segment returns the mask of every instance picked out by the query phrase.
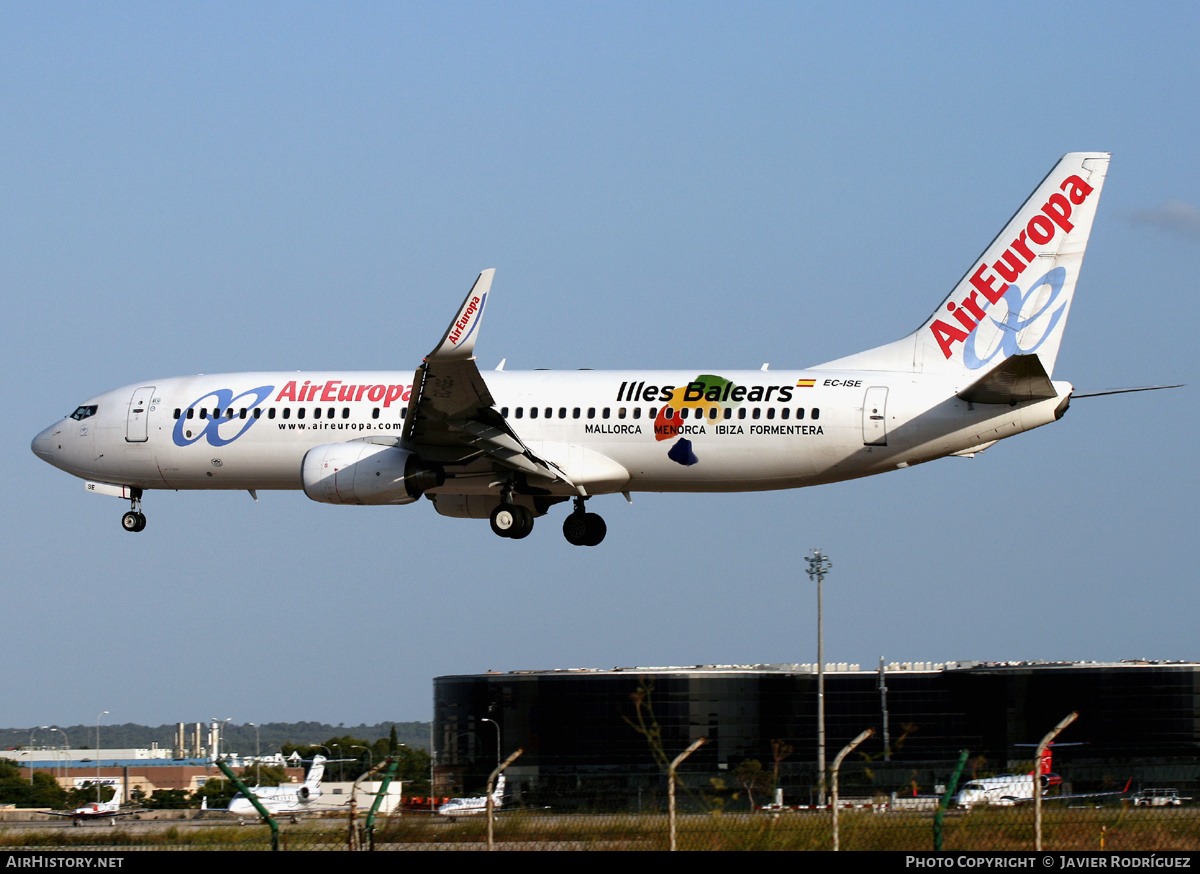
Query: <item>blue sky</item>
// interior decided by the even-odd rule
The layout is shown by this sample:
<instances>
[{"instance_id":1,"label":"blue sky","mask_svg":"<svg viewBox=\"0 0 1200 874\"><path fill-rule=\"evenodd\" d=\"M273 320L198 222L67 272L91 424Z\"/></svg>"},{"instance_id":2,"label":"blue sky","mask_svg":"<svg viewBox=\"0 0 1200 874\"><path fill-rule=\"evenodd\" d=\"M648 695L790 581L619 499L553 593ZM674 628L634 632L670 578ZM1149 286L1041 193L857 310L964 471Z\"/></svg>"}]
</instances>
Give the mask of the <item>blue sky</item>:
<instances>
[{"instance_id":1,"label":"blue sky","mask_svg":"<svg viewBox=\"0 0 1200 874\"><path fill-rule=\"evenodd\" d=\"M433 676L489 670L814 661L815 601L802 557L820 546L836 564L826 584L826 650L829 661L1196 658L1196 451L1195 261L1200 251L1200 78L1195 4L920 4L705 3L59 4L0 5L0 212L6 453L14 479L4 491L5 632L0 638L6 725L127 722L319 720L350 723L429 718ZM1064 420L984 452L853 483L763 495L600 497L609 537L599 549L573 549L560 536L561 508L521 543L497 539L484 523L438 517L428 503L381 509L325 507L293 493L150 493L144 534L122 533L120 501L86 495L80 482L36 460L31 436L99 391L166 375L261 369L413 369L435 343L480 268L498 268L477 351L483 369L607 367L790 368L815 364L894 339L919 325L1062 153L1107 149L1114 155L1056 372L1080 390L1185 381L1185 390L1076 401Z\"/></svg>"}]
</instances>

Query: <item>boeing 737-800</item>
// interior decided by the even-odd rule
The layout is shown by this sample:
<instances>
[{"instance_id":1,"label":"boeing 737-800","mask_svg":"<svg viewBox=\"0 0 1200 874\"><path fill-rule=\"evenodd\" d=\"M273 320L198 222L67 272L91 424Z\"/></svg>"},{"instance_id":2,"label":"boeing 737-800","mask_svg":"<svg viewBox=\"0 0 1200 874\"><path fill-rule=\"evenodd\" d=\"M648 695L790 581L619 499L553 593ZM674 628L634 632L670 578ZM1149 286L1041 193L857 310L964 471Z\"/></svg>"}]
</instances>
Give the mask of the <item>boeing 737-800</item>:
<instances>
[{"instance_id":1,"label":"boeing 737-800","mask_svg":"<svg viewBox=\"0 0 1200 874\"><path fill-rule=\"evenodd\" d=\"M411 376L404 372L243 373L146 380L90 398L32 440L38 457L86 481L87 490L130 500L121 524L130 532L144 529L143 496L151 489L302 489L312 500L333 504L409 504L425 495L443 516L489 519L497 535L520 540L555 503L575 501L562 529L572 545L597 545L605 536L606 524L584 504L595 495L635 492L726 492L794 488L869 476L952 455L970 456L1006 437L1056 421L1069 406L1074 387L1051 378L1109 161L1108 153L1072 153L1063 157L920 328L895 342L800 371L698 369L671 371L479 371L473 354L495 271L482 271L441 340Z\"/></svg>"}]
</instances>

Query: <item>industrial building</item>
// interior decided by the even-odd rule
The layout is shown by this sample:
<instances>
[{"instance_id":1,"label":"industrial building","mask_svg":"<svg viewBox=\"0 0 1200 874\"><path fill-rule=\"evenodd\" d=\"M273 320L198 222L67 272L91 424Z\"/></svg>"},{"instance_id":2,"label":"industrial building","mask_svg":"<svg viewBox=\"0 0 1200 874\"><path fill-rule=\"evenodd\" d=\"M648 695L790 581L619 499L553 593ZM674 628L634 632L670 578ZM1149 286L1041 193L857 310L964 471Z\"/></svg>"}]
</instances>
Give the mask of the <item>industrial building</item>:
<instances>
[{"instance_id":1,"label":"industrial building","mask_svg":"<svg viewBox=\"0 0 1200 874\"><path fill-rule=\"evenodd\" d=\"M716 785L749 759L775 774L789 803L808 803L817 787L817 670L810 664L529 671L439 677L434 680L434 793L453 794L479 790L498 761L520 747L522 754L507 771L509 787L519 799L562 806L568 795L583 807L622 807L662 789L665 762L702 736L708 740L679 770L696 785ZM827 665L825 673L826 753L828 759L866 727L877 731L843 768L844 779L861 794L930 791L944 783L961 750L969 750L969 775L1029 770L1033 745L1071 711L1080 718L1061 736L1053 767L1075 791L1094 791L1133 779L1137 786L1180 785L1195 792L1200 774L1200 663L1130 661L1115 663L891 663L872 671L845 664Z\"/></svg>"}]
</instances>

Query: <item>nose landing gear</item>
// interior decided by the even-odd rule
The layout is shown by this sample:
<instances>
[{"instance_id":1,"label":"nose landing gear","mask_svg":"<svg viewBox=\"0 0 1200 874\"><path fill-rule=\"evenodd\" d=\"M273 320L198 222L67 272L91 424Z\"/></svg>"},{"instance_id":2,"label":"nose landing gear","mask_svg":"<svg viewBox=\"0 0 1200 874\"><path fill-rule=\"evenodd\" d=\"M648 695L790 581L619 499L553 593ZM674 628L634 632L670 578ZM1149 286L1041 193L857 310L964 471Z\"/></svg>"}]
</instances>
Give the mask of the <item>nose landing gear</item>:
<instances>
[{"instance_id":1,"label":"nose landing gear","mask_svg":"<svg viewBox=\"0 0 1200 874\"><path fill-rule=\"evenodd\" d=\"M131 510L122 516L122 526L124 530L131 532L140 532L146 527L147 521L145 516L141 511L141 499L142 493L140 489L133 489L131 495Z\"/></svg>"}]
</instances>

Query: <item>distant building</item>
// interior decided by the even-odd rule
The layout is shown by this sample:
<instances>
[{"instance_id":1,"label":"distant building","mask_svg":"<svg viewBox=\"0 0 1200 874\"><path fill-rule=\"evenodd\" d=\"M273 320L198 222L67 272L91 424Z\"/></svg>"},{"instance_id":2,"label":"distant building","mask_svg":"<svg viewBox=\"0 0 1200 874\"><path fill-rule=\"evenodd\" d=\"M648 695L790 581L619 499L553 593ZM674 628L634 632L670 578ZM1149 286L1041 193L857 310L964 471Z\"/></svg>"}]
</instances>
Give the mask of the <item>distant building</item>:
<instances>
[{"instance_id":1,"label":"distant building","mask_svg":"<svg viewBox=\"0 0 1200 874\"><path fill-rule=\"evenodd\" d=\"M662 788L662 770L656 762L653 735L659 733L661 754L671 759L699 736L709 740L680 770L701 783L726 777L745 760L758 760L765 770L777 771L791 803L806 802L814 791L817 750L817 673L814 665L759 665L511 672L442 677L434 679L434 794L477 792L497 761L497 725L502 756L522 747L524 752L507 773L515 793L549 803L559 793L594 786L591 805L620 804ZM1171 781L1193 790L1200 775L1200 664L1168 662L1074 663L892 663L883 672L846 665L826 665L826 752L828 760L865 727L877 732L846 765L847 778L860 792L929 791L943 781L962 748L971 751L972 772L1027 768L1033 752L1017 745L1035 743L1072 710L1081 715L1059 740L1087 743L1058 751L1053 769L1087 791L1118 779L1161 780L1168 765ZM884 749L884 699L880 681L886 689L888 753Z\"/></svg>"}]
</instances>

